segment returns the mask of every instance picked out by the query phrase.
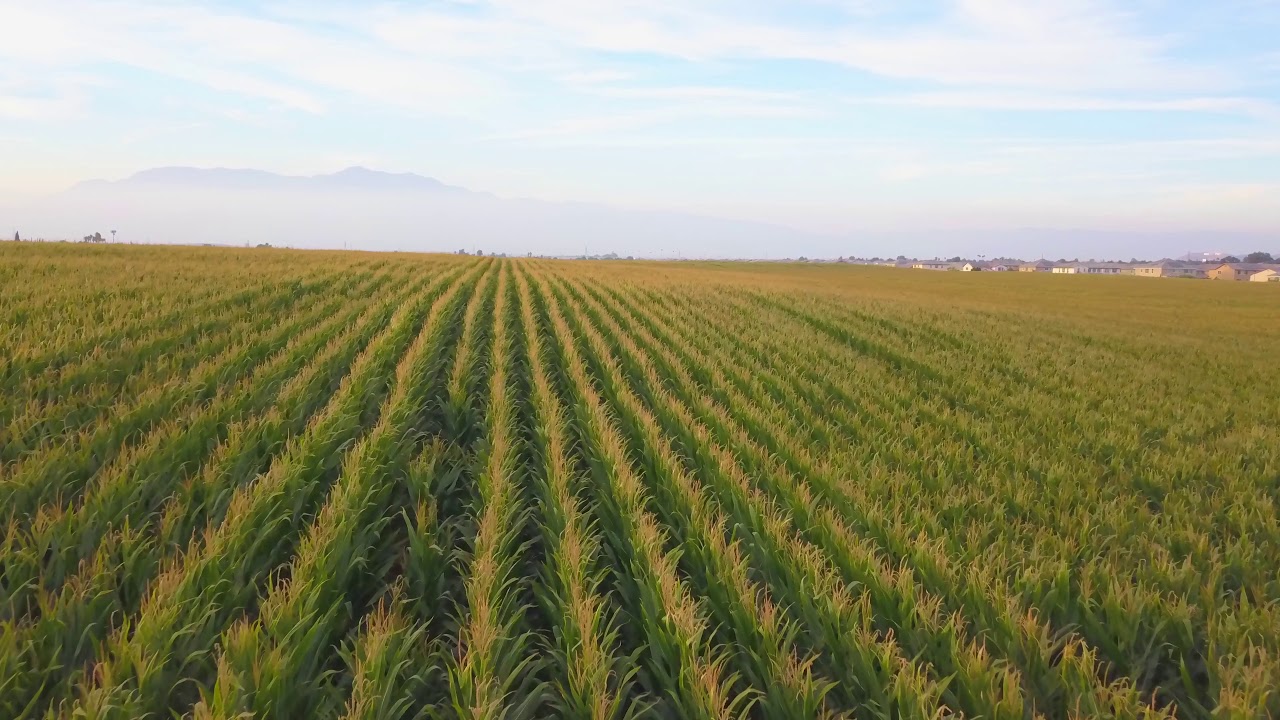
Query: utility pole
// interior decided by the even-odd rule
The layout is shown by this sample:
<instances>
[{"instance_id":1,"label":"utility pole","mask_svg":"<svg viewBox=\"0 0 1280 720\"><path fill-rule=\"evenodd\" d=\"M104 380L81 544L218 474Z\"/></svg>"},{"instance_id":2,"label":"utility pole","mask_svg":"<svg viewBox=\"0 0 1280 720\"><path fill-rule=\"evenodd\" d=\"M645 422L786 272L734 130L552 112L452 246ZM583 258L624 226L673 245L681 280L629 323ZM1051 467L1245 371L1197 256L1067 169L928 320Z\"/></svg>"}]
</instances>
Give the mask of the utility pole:
<instances>
[{"instance_id":1,"label":"utility pole","mask_svg":"<svg viewBox=\"0 0 1280 720\"><path fill-rule=\"evenodd\" d=\"M114 229L110 231L112 235L112 241L114 244L116 237L116 233L118 232Z\"/></svg>"}]
</instances>

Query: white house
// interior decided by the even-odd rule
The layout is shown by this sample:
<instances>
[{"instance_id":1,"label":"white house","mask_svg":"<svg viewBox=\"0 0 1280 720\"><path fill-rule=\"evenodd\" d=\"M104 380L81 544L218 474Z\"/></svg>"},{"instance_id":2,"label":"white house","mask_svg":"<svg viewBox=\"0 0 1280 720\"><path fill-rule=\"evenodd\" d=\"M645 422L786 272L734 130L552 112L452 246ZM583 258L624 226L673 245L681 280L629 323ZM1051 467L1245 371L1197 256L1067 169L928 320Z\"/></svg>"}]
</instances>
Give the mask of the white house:
<instances>
[{"instance_id":1,"label":"white house","mask_svg":"<svg viewBox=\"0 0 1280 720\"><path fill-rule=\"evenodd\" d=\"M1106 275L1129 274L1133 274L1133 267L1124 263L1107 263L1084 263L1082 272L1089 274L1102 274Z\"/></svg>"},{"instance_id":2,"label":"white house","mask_svg":"<svg viewBox=\"0 0 1280 720\"><path fill-rule=\"evenodd\" d=\"M1125 263L1072 263L1058 266L1052 270L1057 274L1076 275L1133 275L1133 266Z\"/></svg>"},{"instance_id":3,"label":"white house","mask_svg":"<svg viewBox=\"0 0 1280 720\"><path fill-rule=\"evenodd\" d=\"M1133 274L1133 267L1124 263L1113 263L1085 262L1083 263L1072 263L1052 268L1052 272L1056 274L1077 274L1106 275Z\"/></svg>"}]
</instances>

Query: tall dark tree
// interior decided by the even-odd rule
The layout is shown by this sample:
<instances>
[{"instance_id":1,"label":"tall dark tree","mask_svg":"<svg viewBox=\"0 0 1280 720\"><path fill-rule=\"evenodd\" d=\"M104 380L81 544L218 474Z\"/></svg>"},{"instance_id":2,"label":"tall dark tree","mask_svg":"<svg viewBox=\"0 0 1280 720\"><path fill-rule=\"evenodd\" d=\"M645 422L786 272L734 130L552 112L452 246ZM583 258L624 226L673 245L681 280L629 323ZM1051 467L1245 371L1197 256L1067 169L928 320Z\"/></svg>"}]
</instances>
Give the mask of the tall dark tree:
<instances>
[{"instance_id":1,"label":"tall dark tree","mask_svg":"<svg viewBox=\"0 0 1280 720\"><path fill-rule=\"evenodd\" d=\"M16 242L20 242L21 240L20 236L18 231L15 231L14 240Z\"/></svg>"},{"instance_id":2,"label":"tall dark tree","mask_svg":"<svg viewBox=\"0 0 1280 720\"><path fill-rule=\"evenodd\" d=\"M1245 262L1252 263L1269 263L1274 262L1274 258L1270 253L1259 251L1248 254L1245 259Z\"/></svg>"},{"instance_id":3,"label":"tall dark tree","mask_svg":"<svg viewBox=\"0 0 1280 720\"><path fill-rule=\"evenodd\" d=\"M1220 259L1224 263L1237 263L1241 262L1240 259L1234 256L1227 256Z\"/></svg>"}]
</instances>

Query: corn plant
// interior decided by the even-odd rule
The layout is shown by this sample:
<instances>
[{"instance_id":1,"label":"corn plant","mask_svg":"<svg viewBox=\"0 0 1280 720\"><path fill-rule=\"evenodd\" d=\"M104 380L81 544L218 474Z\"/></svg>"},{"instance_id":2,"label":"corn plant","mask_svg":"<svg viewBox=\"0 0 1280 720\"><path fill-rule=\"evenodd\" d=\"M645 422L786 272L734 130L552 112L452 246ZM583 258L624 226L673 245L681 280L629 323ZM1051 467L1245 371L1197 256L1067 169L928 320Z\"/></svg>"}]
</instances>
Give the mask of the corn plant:
<instances>
[{"instance_id":1,"label":"corn plant","mask_svg":"<svg viewBox=\"0 0 1280 720\"><path fill-rule=\"evenodd\" d=\"M712 647L704 612L676 574L676 557L665 552L666 534L646 508L647 497L627 458L624 441L590 380L558 304L546 304L557 342L574 385L578 422L588 440L587 450L599 483L608 490L598 498L608 526L603 530L616 547L631 547L630 573L635 582L628 587L633 596L627 599L642 625L653 684L668 696L680 713L692 718L720 718L744 716L755 702L755 692L736 688L738 678L727 669L728 657Z\"/></svg>"},{"instance_id":2,"label":"corn plant","mask_svg":"<svg viewBox=\"0 0 1280 720\"><path fill-rule=\"evenodd\" d=\"M917 272L821 263L615 263L396 254L0 242L0 718L246 717L397 718L945 718L1192 720L1280 717L1280 505L1280 402L1270 389L1280 348L1274 294L1257 284Z\"/></svg>"},{"instance_id":3,"label":"corn plant","mask_svg":"<svg viewBox=\"0 0 1280 720\"><path fill-rule=\"evenodd\" d=\"M601 594L602 575L596 567L600 542L588 510L574 493L578 482L570 457L570 442L564 410L552 385L548 365L553 359L545 356L526 277L518 277L521 305L521 327L526 340L537 429L539 467L533 474L538 478L544 541L552 556L546 566L542 597L546 612L555 625L555 641L550 651L555 667L555 703L558 715L583 720L610 720L638 715L645 708L641 703L626 704L637 669L617 654L616 616L607 597Z\"/></svg>"},{"instance_id":4,"label":"corn plant","mask_svg":"<svg viewBox=\"0 0 1280 720\"><path fill-rule=\"evenodd\" d=\"M95 669L94 680L77 703L77 711L91 717L130 717L146 712L166 712L169 707L189 703L191 686L181 686L178 681L192 675L206 679L210 673L208 654L219 635L241 609L256 599L257 584L286 558L323 489L340 469L338 449L361 437L368 421L376 416L389 387L389 375L427 317L424 310L450 288L464 281L452 274L436 280L430 289L399 309L389 328L361 355L322 415L312 421L306 434L292 441L282 460L256 482L236 493L227 507L226 519L190 552L156 579L137 619L121 628L108 643L109 657Z\"/></svg>"}]
</instances>

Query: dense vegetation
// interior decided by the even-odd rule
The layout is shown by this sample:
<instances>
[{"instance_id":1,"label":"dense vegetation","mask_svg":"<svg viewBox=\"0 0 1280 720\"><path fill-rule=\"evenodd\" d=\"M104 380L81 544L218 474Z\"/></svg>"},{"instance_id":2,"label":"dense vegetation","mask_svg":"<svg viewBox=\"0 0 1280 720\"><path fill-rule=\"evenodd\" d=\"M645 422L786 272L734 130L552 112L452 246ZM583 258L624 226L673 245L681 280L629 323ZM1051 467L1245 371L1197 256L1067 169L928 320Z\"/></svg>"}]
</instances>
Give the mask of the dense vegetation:
<instances>
[{"instance_id":1,"label":"dense vegetation","mask_svg":"<svg viewBox=\"0 0 1280 720\"><path fill-rule=\"evenodd\" d=\"M0 508L0 718L267 718L607 718L1270 717L1280 715L1280 296L1270 286L1015 274L948 274L837 266L556 262L439 256L0 244Z\"/></svg>"}]
</instances>

